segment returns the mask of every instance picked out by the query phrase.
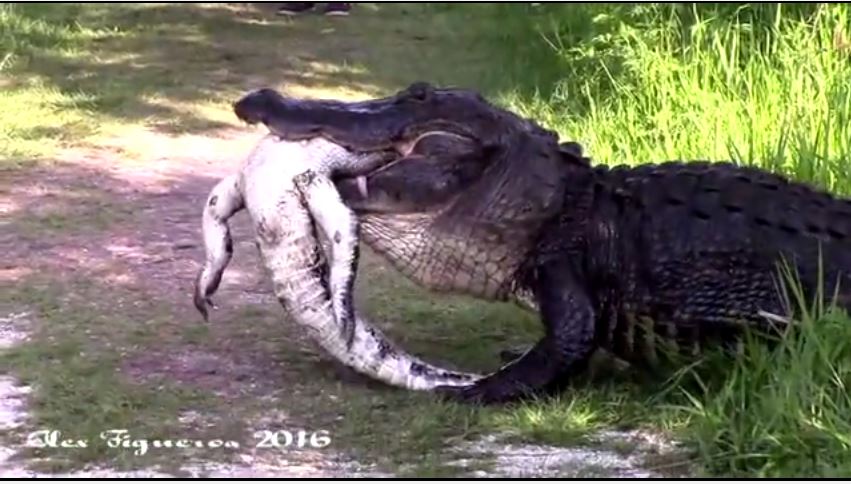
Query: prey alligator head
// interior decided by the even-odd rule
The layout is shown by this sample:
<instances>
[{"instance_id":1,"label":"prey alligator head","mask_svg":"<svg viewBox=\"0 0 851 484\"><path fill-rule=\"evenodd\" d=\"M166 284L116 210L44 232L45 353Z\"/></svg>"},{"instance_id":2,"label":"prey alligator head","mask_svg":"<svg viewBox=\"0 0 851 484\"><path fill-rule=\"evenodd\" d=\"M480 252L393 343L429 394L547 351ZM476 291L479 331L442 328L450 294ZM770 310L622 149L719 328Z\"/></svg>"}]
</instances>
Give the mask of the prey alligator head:
<instances>
[{"instance_id":1,"label":"prey alligator head","mask_svg":"<svg viewBox=\"0 0 851 484\"><path fill-rule=\"evenodd\" d=\"M426 83L416 83L393 96L360 102L290 99L269 88L248 94L235 104L236 115L249 123L264 123L273 133L288 140L322 137L356 152L386 152L395 156L391 162L363 176L335 180L343 199L360 217L363 239L407 276L431 289L466 293L490 299L505 299L516 292L516 274L534 244L542 226L561 210L570 161L582 160L558 143L557 136L526 119L493 105L473 90L436 88Z\"/></svg>"}]
</instances>

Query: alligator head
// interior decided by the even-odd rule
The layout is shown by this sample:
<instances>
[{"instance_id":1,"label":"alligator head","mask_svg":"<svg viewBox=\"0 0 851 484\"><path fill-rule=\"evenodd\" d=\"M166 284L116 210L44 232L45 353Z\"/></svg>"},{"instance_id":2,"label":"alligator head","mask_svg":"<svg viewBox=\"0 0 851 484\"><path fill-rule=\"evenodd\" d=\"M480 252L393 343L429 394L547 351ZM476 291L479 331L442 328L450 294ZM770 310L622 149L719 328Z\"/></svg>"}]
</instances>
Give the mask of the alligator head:
<instances>
[{"instance_id":1,"label":"alligator head","mask_svg":"<svg viewBox=\"0 0 851 484\"><path fill-rule=\"evenodd\" d=\"M237 116L250 123L263 122L274 133L288 140L323 137L356 152L394 152L395 160L362 177L337 179L337 186L346 203L360 215L363 239L407 276L431 289L466 293L490 299L507 299L516 289L516 273L532 248L543 225L560 211L569 167L556 135L523 118L489 103L474 91L461 89L438 89L424 83L417 83L391 97L351 103L327 100L298 100L287 98L268 88L248 94L235 105Z\"/></svg>"}]
</instances>

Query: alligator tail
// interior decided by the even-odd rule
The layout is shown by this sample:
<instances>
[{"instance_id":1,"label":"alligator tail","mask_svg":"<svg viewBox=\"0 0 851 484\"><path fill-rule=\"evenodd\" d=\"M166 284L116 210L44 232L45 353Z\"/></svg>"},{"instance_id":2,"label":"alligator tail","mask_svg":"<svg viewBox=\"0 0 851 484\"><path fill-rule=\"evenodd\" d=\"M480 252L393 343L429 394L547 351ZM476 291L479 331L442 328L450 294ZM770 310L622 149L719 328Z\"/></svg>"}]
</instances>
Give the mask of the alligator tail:
<instances>
[{"instance_id":1,"label":"alligator tail","mask_svg":"<svg viewBox=\"0 0 851 484\"><path fill-rule=\"evenodd\" d=\"M210 298L213 293L218 289L223 273L231 258L233 250L232 240L229 227L227 222L230 217L245 207L243 196L238 183L238 175L231 175L221 180L211 191L205 204L202 217L202 231L206 255L204 267L200 270L196 279L193 298L195 306L202 315L208 321L208 307L214 307Z\"/></svg>"}]
</instances>

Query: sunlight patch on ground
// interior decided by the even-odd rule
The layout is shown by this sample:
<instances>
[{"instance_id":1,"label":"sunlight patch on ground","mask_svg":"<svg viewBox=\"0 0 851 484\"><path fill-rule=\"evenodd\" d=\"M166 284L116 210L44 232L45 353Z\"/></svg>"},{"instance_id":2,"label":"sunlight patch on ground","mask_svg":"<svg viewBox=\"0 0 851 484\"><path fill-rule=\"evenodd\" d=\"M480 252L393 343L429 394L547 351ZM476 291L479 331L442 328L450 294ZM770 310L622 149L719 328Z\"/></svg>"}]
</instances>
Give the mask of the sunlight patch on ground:
<instances>
[{"instance_id":1,"label":"sunlight patch on ground","mask_svg":"<svg viewBox=\"0 0 851 484\"><path fill-rule=\"evenodd\" d=\"M222 129L214 133L168 135L149 127L123 126L113 130L98 142L98 148L69 149L62 154L62 161L70 164L108 170L116 176L145 180L145 185L151 184L165 186L177 180L180 175L192 174L210 176L221 176L242 163L256 142L268 132L265 128L237 127ZM198 167L198 160L205 160L210 169L202 173L193 173ZM194 160L190 164L185 160Z\"/></svg>"},{"instance_id":2,"label":"sunlight patch on ground","mask_svg":"<svg viewBox=\"0 0 851 484\"><path fill-rule=\"evenodd\" d=\"M32 269L27 268L23 267L14 267L10 268L0 268L0 282L14 282L22 279L29 276L33 273Z\"/></svg>"},{"instance_id":3,"label":"sunlight patch on ground","mask_svg":"<svg viewBox=\"0 0 851 484\"><path fill-rule=\"evenodd\" d=\"M574 478L641 478L662 477L659 471L646 464L647 459L661 455L673 455L678 449L674 443L658 436L637 431L605 431L597 434L594 439L598 445L575 447L509 443L504 440L508 436L486 435L477 440L459 445L457 451L474 457L456 460L453 464L465 467L475 466L478 460L489 458L493 461L493 469L489 471L476 470L472 472L473 477L482 478L507 477L512 478L550 477L555 476ZM629 452L617 451L618 446L629 448Z\"/></svg>"},{"instance_id":4,"label":"sunlight patch on ground","mask_svg":"<svg viewBox=\"0 0 851 484\"><path fill-rule=\"evenodd\" d=\"M20 210L21 204L14 200L10 198L2 197L4 198L0 198L0 214L7 216L14 212ZM1 225L6 224L4 223L0 224Z\"/></svg>"},{"instance_id":5,"label":"sunlight patch on ground","mask_svg":"<svg viewBox=\"0 0 851 484\"><path fill-rule=\"evenodd\" d=\"M28 386L22 385L13 377L6 375L0 374L0 434L10 436L24 426L27 420L26 405L26 399L31 390ZM13 313L0 317L0 351L6 350L22 343L27 339L26 326L28 326L28 313ZM13 473L23 471L12 460L16 452L13 448L4 446L9 442L0 441L0 477L12 477Z\"/></svg>"}]
</instances>

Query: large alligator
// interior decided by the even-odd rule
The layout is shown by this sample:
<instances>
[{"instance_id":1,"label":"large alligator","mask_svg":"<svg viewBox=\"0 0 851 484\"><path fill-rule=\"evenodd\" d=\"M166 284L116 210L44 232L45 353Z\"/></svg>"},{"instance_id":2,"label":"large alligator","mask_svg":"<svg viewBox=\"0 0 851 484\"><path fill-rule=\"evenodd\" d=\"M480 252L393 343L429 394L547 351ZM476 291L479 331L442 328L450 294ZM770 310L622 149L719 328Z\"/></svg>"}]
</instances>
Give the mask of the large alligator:
<instances>
[{"instance_id":1,"label":"large alligator","mask_svg":"<svg viewBox=\"0 0 851 484\"><path fill-rule=\"evenodd\" d=\"M674 162L634 167L593 165L571 145L559 144L557 136L528 120L492 105L472 90L435 88L420 82L393 96L355 103L287 99L267 89L243 97L243 120L265 123L273 133L287 139L324 137L359 154L396 148L399 159L366 175L366 184L347 177L336 182L343 199L360 217L363 239L409 278L433 290L460 292L491 300L514 300L539 312L546 335L518 359L470 385L439 389L449 396L466 401L502 402L545 390L580 370L598 347L631 361L647 358L641 343L661 336L687 348L713 341L732 341L746 325L761 330L776 330L794 315L784 288L783 265L797 276L807 298L820 289L843 307L849 307L851 258L851 202L767 172L730 163ZM420 133L430 133L437 140L462 139L428 156L410 155L405 149Z\"/></svg>"}]
</instances>

